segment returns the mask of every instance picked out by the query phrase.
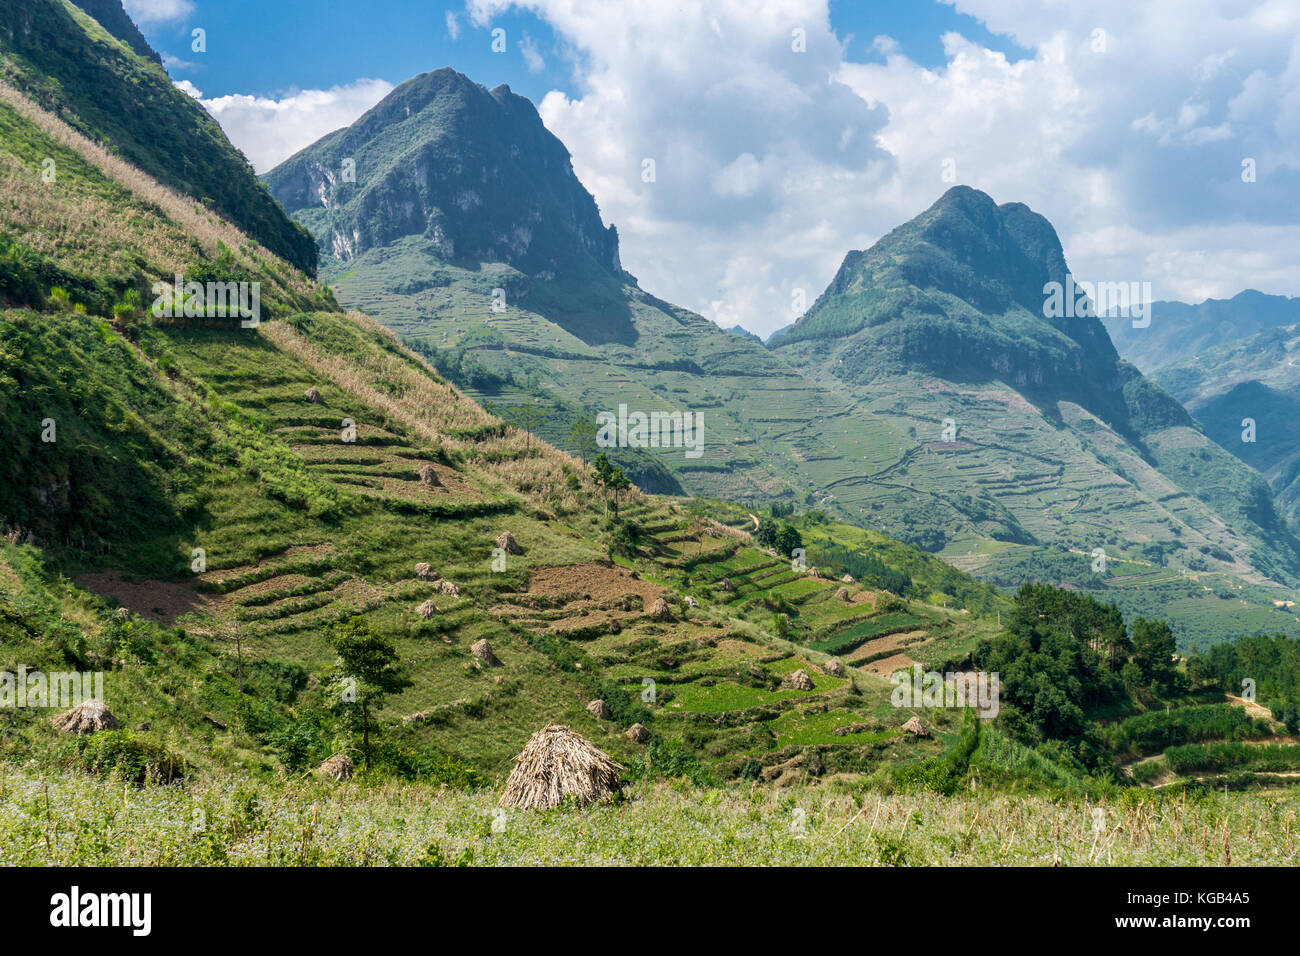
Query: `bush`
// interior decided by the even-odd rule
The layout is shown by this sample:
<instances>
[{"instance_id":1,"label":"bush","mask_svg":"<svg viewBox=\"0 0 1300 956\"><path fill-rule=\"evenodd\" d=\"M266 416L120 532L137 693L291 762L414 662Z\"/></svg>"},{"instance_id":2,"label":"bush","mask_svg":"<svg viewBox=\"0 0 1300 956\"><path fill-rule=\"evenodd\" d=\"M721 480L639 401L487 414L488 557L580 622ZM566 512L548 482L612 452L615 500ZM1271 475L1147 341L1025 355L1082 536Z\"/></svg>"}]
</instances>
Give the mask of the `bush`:
<instances>
[{"instance_id":1,"label":"bush","mask_svg":"<svg viewBox=\"0 0 1300 956\"><path fill-rule=\"evenodd\" d=\"M87 772L103 776L116 776L137 786L147 783L173 783L183 778L188 768L183 758L173 754L152 738L125 730L99 732L78 738L75 744L74 765Z\"/></svg>"}]
</instances>

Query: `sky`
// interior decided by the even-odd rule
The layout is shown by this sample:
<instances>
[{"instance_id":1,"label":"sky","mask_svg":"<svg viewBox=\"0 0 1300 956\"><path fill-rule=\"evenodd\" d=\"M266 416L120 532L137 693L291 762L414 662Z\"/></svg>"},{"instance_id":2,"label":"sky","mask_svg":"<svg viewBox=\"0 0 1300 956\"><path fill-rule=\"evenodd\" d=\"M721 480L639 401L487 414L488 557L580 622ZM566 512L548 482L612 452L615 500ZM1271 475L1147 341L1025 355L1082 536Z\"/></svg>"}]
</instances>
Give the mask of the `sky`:
<instances>
[{"instance_id":1,"label":"sky","mask_svg":"<svg viewBox=\"0 0 1300 956\"><path fill-rule=\"evenodd\" d=\"M930 205L955 182L983 189L999 202L1024 202L1054 223L1075 276L1089 281L1150 281L1156 298L1196 302L1249 289L1300 296L1300 4L1292 0L1091 0L889 0L477 0L442 4L409 0L124 0L175 81L205 104L260 173L356 118L399 83L418 73L449 65L489 88L504 83L534 101L546 125L569 148L576 173L620 234L622 263L648 291L728 326L739 324L763 336L788 323L824 289L848 250L862 249Z\"/></svg>"}]
</instances>

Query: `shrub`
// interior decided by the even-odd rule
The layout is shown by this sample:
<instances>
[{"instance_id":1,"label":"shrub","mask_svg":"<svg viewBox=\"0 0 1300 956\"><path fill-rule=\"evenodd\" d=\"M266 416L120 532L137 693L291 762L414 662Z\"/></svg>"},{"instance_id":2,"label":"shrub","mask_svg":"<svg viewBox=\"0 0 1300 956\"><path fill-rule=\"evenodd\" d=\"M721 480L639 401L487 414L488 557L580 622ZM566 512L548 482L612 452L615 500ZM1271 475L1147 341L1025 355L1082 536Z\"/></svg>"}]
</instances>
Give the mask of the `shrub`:
<instances>
[{"instance_id":1,"label":"shrub","mask_svg":"<svg viewBox=\"0 0 1300 956\"><path fill-rule=\"evenodd\" d=\"M152 738L125 730L99 732L75 740L74 765L85 771L103 776L116 776L137 786L147 783L173 783L183 778L187 769L186 762Z\"/></svg>"}]
</instances>

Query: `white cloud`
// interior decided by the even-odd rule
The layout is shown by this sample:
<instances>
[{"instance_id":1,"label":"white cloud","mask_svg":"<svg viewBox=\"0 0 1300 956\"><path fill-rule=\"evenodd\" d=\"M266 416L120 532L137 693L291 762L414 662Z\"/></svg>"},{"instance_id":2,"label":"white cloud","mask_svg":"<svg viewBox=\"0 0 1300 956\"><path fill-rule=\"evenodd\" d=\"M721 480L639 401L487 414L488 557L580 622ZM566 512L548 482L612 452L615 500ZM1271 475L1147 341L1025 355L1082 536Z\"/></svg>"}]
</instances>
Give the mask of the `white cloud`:
<instances>
[{"instance_id":1,"label":"white cloud","mask_svg":"<svg viewBox=\"0 0 1300 956\"><path fill-rule=\"evenodd\" d=\"M174 86L193 98L202 101L203 95L201 91L189 80L182 80L178 81L173 81Z\"/></svg>"},{"instance_id":2,"label":"white cloud","mask_svg":"<svg viewBox=\"0 0 1300 956\"><path fill-rule=\"evenodd\" d=\"M518 45L526 65L531 73L541 73L545 68L545 62L538 49L536 43L526 31Z\"/></svg>"},{"instance_id":3,"label":"white cloud","mask_svg":"<svg viewBox=\"0 0 1300 956\"><path fill-rule=\"evenodd\" d=\"M194 12L194 4L189 0L123 0L123 5L128 15L139 25L163 23L183 19Z\"/></svg>"},{"instance_id":4,"label":"white cloud","mask_svg":"<svg viewBox=\"0 0 1300 956\"><path fill-rule=\"evenodd\" d=\"M222 126L229 137L245 154L258 173L263 173L330 132L349 125L393 90L392 84L380 79L359 79L350 84L325 90L304 90L278 99L240 94L200 100ZM193 96L199 91L183 80L177 85Z\"/></svg>"},{"instance_id":5,"label":"white cloud","mask_svg":"<svg viewBox=\"0 0 1300 956\"><path fill-rule=\"evenodd\" d=\"M765 333L789 321L792 289L806 288L809 302L823 289L848 249L862 248L931 204L950 185L942 176L945 159L955 164L957 181L987 190L998 202L1024 201L1056 224L1073 270L1081 276L1151 279L1159 296L1230 295L1251 284L1272 292L1300 293L1300 98L1300 7L1287 0L1154 0L1137 8L1128 0L1063 5L1055 0L949 0L1034 54L1015 63L954 33L943 37L945 63L935 70L921 67L889 36L875 37L871 62L846 61L844 40L832 33L826 0L691 0L668 15L642 0L611 0L596 8L579 0L471 0L469 14L479 24L514 6L545 19L575 66L576 96L553 91L538 105L545 122L573 152L575 170L621 233L624 264L653 292L719 320ZM1258 182L1242 183L1240 165L1247 156L1257 161ZM805 30L807 53L791 51L793 29ZM655 159L656 181L641 181L644 158Z\"/></svg>"},{"instance_id":6,"label":"white cloud","mask_svg":"<svg viewBox=\"0 0 1300 956\"><path fill-rule=\"evenodd\" d=\"M458 41L460 34L460 25L457 15L451 11L446 11L445 16L445 22L447 34L452 41Z\"/></svg>"}]
</instances>

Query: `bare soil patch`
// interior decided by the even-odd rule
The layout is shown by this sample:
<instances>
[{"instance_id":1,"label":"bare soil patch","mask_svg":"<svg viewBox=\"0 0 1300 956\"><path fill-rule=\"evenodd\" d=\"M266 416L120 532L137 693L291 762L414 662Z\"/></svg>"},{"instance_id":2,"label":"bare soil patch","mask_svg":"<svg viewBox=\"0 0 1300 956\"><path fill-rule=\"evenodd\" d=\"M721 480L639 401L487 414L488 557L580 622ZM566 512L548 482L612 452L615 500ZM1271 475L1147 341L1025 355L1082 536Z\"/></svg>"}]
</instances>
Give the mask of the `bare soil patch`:
<instances>
[{"instance_id":1,"label":"bare soil patch","mask_svg":"<svg viewBox=\"0 0 1300 956\"><path fill-rule=\"evenodd\" d=\"M210 609L218 603L213 597L198 593L192 584L188 583L147 580L136 582L127 581L113 571L82 574L75 579L77 584L101 596L115 600L132 612L166 626L173 626L181 616Z\"/></svg>"}]
</instances>

